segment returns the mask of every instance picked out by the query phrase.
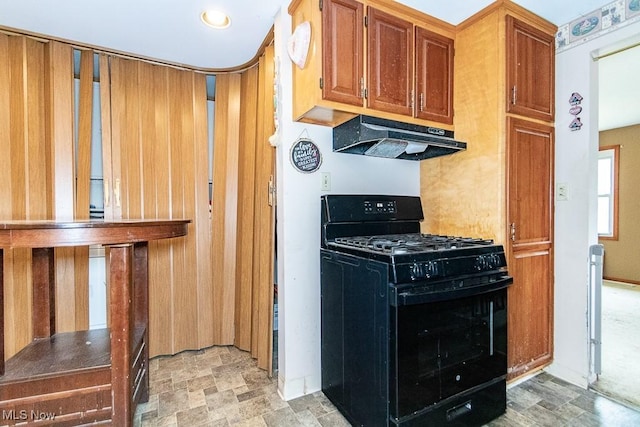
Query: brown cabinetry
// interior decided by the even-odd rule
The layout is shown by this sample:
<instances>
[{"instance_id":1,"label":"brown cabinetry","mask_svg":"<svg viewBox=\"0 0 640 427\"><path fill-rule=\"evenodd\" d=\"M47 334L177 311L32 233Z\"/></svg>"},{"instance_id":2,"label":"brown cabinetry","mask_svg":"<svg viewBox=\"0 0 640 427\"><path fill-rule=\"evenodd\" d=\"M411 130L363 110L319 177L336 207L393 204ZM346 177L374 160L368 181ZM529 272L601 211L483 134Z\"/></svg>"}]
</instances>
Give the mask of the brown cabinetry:
<instances>
[{"instance_id":1,"label":"brown cabinetry","mask_svg":"<svg viewBox=\"0 0 640 427\"><path fill-rule=\"evenodd\" d=\"M508 240L509 270L514 279L514 286L510 287L508 293L510 308L508 312L509 337L508 344L509 375L514 378L532 369L550 363L552 358L553 314L553 180L554 128L549 125L519 118L509 117L507 121L508 167L507 193L509 232Z\"/></svg>"},{"instance_id":2,"label":"brown cabinetry","mask_svg":"<svg viewBox=\"0 0 640 427\"><path fill-rule=\"evenodd\" d=\"M553 356L553 249L554 129L552 123L554 119L554 32L546 31L508 14L505 16L506 38L506 71L507 123L507 169L508 173L506 186L508 241L507 249L511 274L514 278L514 285L509 290L509 336L508 355L509 377L513 378L550 363Z\"/></svg>"},{"instance_id":3,"label":"brown cabinetry","mask_svg":"<svg viewBox=\"0 0 640 427\"><path fill-rule=\"evenodd\" d=\"M416 27L415 55L416 59L415 75L416 85L416 101L415 114L417 118L451 124L453 123L453 76L454 54L454 44L453 40L422 28Z\"/></svg>"},{"instance_id":4,"label":"brown cabinetry","mask_svg":"<svg viewBox=\"0 0 640 427\"><path fill-rule=\"evenodd\" d=\"M311 39L306 64L301 68L293 65L294 120L335 126L359 113L414 123L452 128L453 39L455 35L455 27L402 5L384 0L321 0L294 0L289 8L294 28L305 20L311 23ZM422 49L418 58L417 49Z\"/></svg>"},{"instance_id":5,"label":"brown cabinetry","mask_svg":"<svg viewBox=\"0 0 640 427\"><path fill-rule=\"evenodd\" d=\"M543 47L537 40L553 38L556 27L508 0L495 3L459 25L456 36L454 104L456 108L454 123L457 137L467 142L467 151L423 164L421 171L421 193L425 216L423 232L453 235L470 235L493 239L504 246L508 256L508 268L515 281L508 291L508 362L509 378L516 377L548 364L553 358L553 155L554 151L553 112L553 44ZM512 74L517 76L517 100L512 104ZM521 34L523 27L535 35L535 42Z\"/></svg>"},{"instance_id":6,"label":"brown cabinetry","mask_svg":"<svg viewBox=\"0 0 640 427\"><path fill-rule=\"evenodd\" d=\"M507 68L507 112L547 121L553 121L554 111L553 105L554 93L554 71L555 67L554 58L554 36L511 16L506 15Z\"/></svg>"},{"instance_id":7,"label":"brown cabinetry","mask_svg":"<svg viewBox=\"0 0 640 427\"><path fill-rule=\"evenodd\" d=\"M362 24L364 15L362 3L352 0L325 0L322 15L322 26L324 30L322 44L324 55L322 66L322 99L358 106L363 106L364 99L362 95L363 85L363 28Z\"/></svg>"},{"instance_id":8,"label":"brown cabinetry","mask_svg":"<svg viewBox=\"0 0 640 427\"><path fill-rule=\"evenodd\" d=\"M378 111L388 112L411 116L413 112L413 24L396 16L368 7L368 29L367 33L368 43L367 67L368 75L367 106Z\"/></svg>"}]
</instances>

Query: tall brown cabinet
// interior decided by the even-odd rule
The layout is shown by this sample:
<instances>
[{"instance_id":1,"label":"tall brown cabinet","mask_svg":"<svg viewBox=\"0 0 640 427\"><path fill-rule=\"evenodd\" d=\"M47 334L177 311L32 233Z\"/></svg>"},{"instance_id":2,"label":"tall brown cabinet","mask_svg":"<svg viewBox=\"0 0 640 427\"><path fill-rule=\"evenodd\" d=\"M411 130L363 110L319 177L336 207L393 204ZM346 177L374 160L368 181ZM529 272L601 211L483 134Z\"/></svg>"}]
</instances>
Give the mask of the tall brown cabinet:
<instances>
[{"instance_id":1,"label":"tall brown cabinet","mask_svg":"<svg viewBox=\"0 0 640 427\"><path fill-rule=\"evenodd\" d=\"M459 25L456 35L454 121L456 137L467 142L467 151L455 155L424 162L421 167L421 192L425 213L424 231L458 235L471 235L491 238L504 245L508 255L509 271L515 280L508 293L508 366L509 378L513 378L548 364L553 358L553 251L554 55L555 26L507 0L498 1Z\"/></svg>"}]
</instances>

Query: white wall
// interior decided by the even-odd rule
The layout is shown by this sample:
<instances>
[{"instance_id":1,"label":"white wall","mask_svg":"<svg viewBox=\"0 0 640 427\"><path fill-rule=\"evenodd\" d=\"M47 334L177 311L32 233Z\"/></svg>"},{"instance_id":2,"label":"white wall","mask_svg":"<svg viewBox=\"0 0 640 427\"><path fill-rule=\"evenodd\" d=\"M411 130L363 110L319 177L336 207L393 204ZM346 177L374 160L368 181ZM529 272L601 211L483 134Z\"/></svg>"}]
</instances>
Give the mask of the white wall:
<instances>
[{"instance_id":1,"label":"white wall","mask_svg":"<svg viewBox=\"0 0 640 427\"><path fill-rule=\"evenodd\" d=\"M555 220L555 312L554 363L547 369L549 373L586 388L589 381L588 336L586 323L588 288L589 259L588 254L589 246L598 243L596 223L597 213L597 189L598 117L598 67L590 53L607 47L640 33L640 22L636 22L559 53L556 57L556 183L563 183L568 185L568 201L556 201ZM570 107L568 100L574 91L583 95L581 119L584 125L580 131L570 131L568 126L573 118L568 111Z\"/></svg>"},{"instance_id":2,"label":"white wall","mask_svg":"<svg viewBox=\"0 0 640 427\"><path fill-rule=\"evenodd\" d=\"M292 122L292 64L287 55L286 44L291 31L291 18L284 8L275 18L275 48L279 79L279 144L277 148L277 211L279 336L278 363L279 391L286 400L317 391L321 389L320 330L320 218L321 172L331 173L331 193L365 193L419 195L420 176L419 163L412 161L375 158L332 152L332 129L328 127ZM289 151L294 142L301 136L312 139L320 149L323 159L320 169L314 173L304 174L297 171L289 160Z\"/></svg>"}]
</instances>

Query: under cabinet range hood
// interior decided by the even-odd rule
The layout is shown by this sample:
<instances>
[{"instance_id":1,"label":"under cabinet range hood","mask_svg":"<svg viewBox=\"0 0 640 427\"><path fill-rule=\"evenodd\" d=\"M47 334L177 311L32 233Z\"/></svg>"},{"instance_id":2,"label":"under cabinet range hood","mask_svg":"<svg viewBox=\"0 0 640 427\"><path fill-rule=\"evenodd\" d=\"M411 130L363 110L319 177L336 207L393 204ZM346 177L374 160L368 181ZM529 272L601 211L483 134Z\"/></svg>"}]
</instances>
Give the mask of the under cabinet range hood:
<instances>
[{"instance_id":1,"label":"under cabinet range hood","mask_svg":"<svg viewBox=\"0 0 640 427\"><path fill-rule=\"evenodd\" d=\"M419 160L452 154L466 149L466 143L454 140L452 131L362 115L359 115L333 128L333 151L340 152L387 158L393 158L411 160Z\"/></svg>"}]
</instances>

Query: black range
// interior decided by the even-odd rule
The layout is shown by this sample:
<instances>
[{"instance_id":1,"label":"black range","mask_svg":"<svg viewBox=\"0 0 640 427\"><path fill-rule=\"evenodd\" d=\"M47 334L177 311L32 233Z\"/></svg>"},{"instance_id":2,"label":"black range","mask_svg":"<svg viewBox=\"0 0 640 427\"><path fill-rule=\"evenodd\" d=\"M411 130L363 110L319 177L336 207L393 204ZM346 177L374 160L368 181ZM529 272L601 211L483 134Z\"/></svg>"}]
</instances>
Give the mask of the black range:
<instances>
[{"instance_id":1,"label":"black range","mask_svg":"<svg viewBox=\"0 0 640 427\"><path fill-rule=\"evenodd\" d=\"M481 425L502 414L506 407L506 288L513 282L507 271L503 247L487 239L420 234L420 221L424 218L419 197L384 195L325 195L321 199L322 390L350 421L357 425Z\"/></svg>"}]
</instances>

